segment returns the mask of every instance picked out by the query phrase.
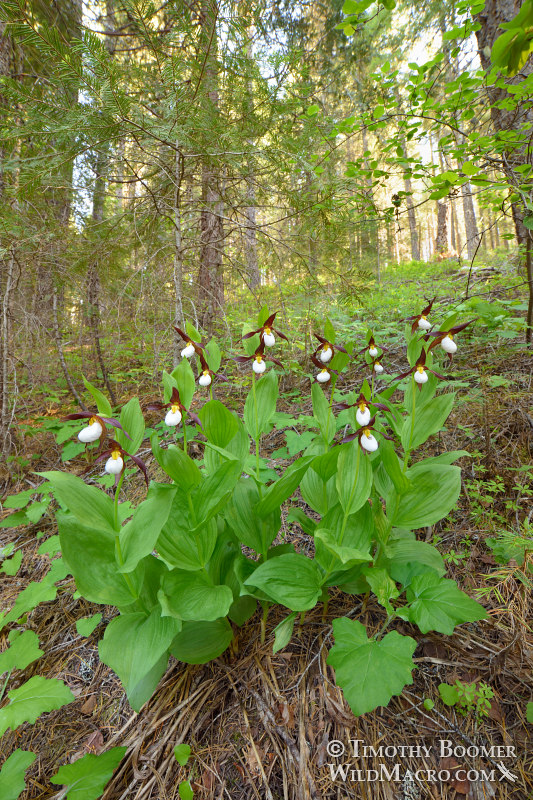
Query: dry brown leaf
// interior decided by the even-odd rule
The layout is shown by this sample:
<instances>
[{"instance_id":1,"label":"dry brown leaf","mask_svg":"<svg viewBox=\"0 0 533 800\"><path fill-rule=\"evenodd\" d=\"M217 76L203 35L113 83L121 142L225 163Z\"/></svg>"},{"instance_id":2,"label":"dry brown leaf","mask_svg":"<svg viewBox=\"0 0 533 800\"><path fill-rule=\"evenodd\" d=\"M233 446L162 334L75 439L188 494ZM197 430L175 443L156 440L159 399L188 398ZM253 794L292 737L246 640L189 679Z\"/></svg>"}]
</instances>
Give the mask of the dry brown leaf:
<instances>
[{"instance_id":1,"label":"dry brown leaf","mask_svg":"<svg viewBox=\"0 0 533 800\"><path fill-rule=\"evenodd\" d=\"M92 714L95 709L97 705L97 700L95 695L91 695L85 701L81 707L80 711L84 714L88 715Z\"/></svg>"}]
</instances>

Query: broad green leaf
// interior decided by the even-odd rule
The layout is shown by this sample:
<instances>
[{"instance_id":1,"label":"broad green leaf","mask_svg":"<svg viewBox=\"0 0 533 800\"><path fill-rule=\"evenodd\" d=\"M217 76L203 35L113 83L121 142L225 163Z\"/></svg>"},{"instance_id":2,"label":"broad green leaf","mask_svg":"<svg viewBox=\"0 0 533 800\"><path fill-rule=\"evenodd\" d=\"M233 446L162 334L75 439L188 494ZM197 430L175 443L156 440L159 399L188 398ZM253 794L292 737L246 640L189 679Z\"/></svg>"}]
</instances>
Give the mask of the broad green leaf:
<instances>
[{"instance_id":1,"label":"broad green leaf","mask_svg":"<svg viewBox=\"0 0 533 800\"><path fill-rule=\"evenodd\" d=\"M25 513L27 518L30 523L35 524L39 521L46 512L49 506L49 502L48 498L42 501L32 503L26 507Z\"/></svg>"},{"instance_id":2,"label":"broad green leaf","mask_svg":"<svg viewBox=\"0 0 533 800\"><path fill-rule=\"evenodd\" d=\"M213 621L227 615L233 600L233 593L227 585L214 585L208 576L203 572L197 572L175 569L165 575L162 582L162 590L165 596L167 611L177 618L186 621L202 620Z\"/></svg>"},{"instance_id":3,"label":"broad green leaf","mask_svg":"<svg viewBox=\"0 0 533 800\"><path fill-rule=\"evenodd\" d=\"M399 592L395 583L385 569L376 567L365 567L362 571L369 585L376 596L378 603L384 607L390 615L394 614L394 610L389 600L399 597Z\"/></svg>"},{"instance_id":4,"label":"broad green leaf","mask_svg":"<svg viewBox=\"0 0 533 800\"><path fill-rule=\"evenodd\" d=\"M399 581L404 585L408 584L413 576L425 572L432 568L440 577L446 572L443 559L437 548L428 543L411 538L390 538L385 547L385 563L393 579Z\"/></svg>"},{"instance_id":5,"label":"broad green leaf","mask_svg":"<svg viewBox=\"0 0 533 800\"><path fill-rule=\"evenodd\" d=\"M185 332L190 336L192 340L197 342L201 342L202 338L202 334L193 324L186 320L185 325Z\"/></svg>"},{"instance_id":6,"label":"broad green leaf","mask_svg":"<svg viewBox=\"0 0 533 800\"><path fill-rule=\"evenodd\" d=\"M244 583L262 590L269 598L294 611L304 611L315 606L321 594L322 576L319 568L315 562L301 554L289 553L269 560L256 568Z\"/></svg>"},{"instance_id":7,"label":"broad green leaf","mask_svg":"<svg viewBox=\"0 0 533 800\"><path fill-rule=\"evenodd\" d=\"M9 704L0 709L0 737L10 728L14 730L24 722L34 723L42 713L51 711L74 701L74 696L69 688L61 681L57 679L47 679L36 675L18 688L8 692Z\"/></svg>"},{"instance_id":8,"label":"broad green leaf","mask_svg":"<svg viewBox=\"0 0 533 800\"><path fill-rule=\"evenodd\" d=\"M214 399L207 402L201 409L198 415L202 423L204 433L208 440L218 447L225 448L237 433L238 429L238 420L235 414L228 409L218 400Z\"/></svg>"},{"instance_id":9,"label":"broad green leaf","mask_svg":"<svg viewBox=\"0 0 533 800\"><path fill-rule=\"evenodd\" d=\"M193 371L188 358L182 358L178 366L171 374L176 383L180 397L181 402L186 409L189 409L195 392L195 379Z\"/></svg>"},{"instance_id":10,"label":"broad green leaf","mask_svg":"<svg viewBox=\"0 0 533 800\"><path fill-rule=\"evenodd\" d=\"M315 511L322 515L326 514L327 510L338 503L338 496L336 488L336 476L334 475L325 483L312 467L307 470L302 479L300 489L303 498L308 505Z\"/></svg>"},{"instance_id":11,"label":"broad green leaf","mask_svg":"<svg viewBox=\"0 0 533 800\"><path fill-rule=\"evenodd\" d=\"M165 561L172 566L195 571L205 566L212 554L216 543L217 535L217 525L215 520L211 519L197 526L191 521L189 507L186 495L178 490L167 520L160 534L156 544L156 549Z\"/></svg>"},{"instance_id":12,"label":"broad green leaf","mask_svg":"<svg viewBox=\"0 0 533 800\"><path fill-rule=\"evenodd\" d=\"M144 438L145 424L143 416L138 398L134 397L122 408L119 421L125 432L129 434L130 440L121 429L116 429L114 434L116 439L126 452L133 454L137 452Z\"/></svg>"},{"instance_id":13,"label":"broad green leaf","mask_svg":"<svg viewBox=\"0 0 533 800\"><path fill-rule=\"evenodd\" d=\"M415 449L425 442L432 435L441 430L452 409L455 399L455 393L448 393L437 396L420 408L415 409L414 427L411 434L412 418L411 414L405 419L401 434L401 441L404 451Z\"/></svg>"},{"instance_id":14,"label":"broad green leaf","mask_svg":"<svg viewBox=\"0 0 533 800\"><path fill-rule=\"evenodd\" d=\"M331 442L335 433L335 418L333 414L329 403L321 386L315 381L312 385L311 392L312 396L313 414L319 428L325 441Z\"/></svg>"},{"instance_id":15,"label":"broad green leaf","mask_svg":"<svg viewBox=\"0 0 533 800\"><path fill-rule=\"evenodd\" d=\"M183 767L187 764L191 754L191 749L190 745L183 743L175 746L174 749L174 755L179 764Z\"/></svg>"},{"instance_id":16,"label":"broad green leaf","mask_svg":"<svg viewBox=\"0 0 533 800\"><path fill-rule=\"evenodd\" d=\"M97 800L102 794L106 785L128 749L126 746L112 748L106 752L98 755L89 753L70 764L62 766L50 780L54 784L63 786L66 793L66 800Z\"/></svg>"},{"instance_id":17,"label":"broad green leaf","mask_svg":"<svg viewBox=\"0 0 533 800\"><path fill-rule=\"evenodd\" d=\"M150 553L154 548L160 533L169 515L176 491L176 486L151 482L146 498L137 506L132 518L122 529L120 533L120 544L122 559L121 572L128 573L135 569L140 560Z\"/></svg>"},{"instance_id":18,"label":"broad green leaf","mask_svg":"<svg viewBox=\"0 0 533 800\"><path fill-rule=\"evenodd\" d=\"M160 609L156 607L149 616L141 612L127 613L114 618L108 625L103 638L99 644L100 659L112 669L120 678L132 706L137 712L152 694L168 662L168 650L173 639L181 627L181 622L171 617L161 617Z\"/></svg>"},{"instance_id":19,"label":"broad green leaf","mask_svg":"<svg viewBox=\"0 0 533 800\"><path fill-rule=\"evenodd\" d=\"M95 603L115 605L120 607L129 605L137 598L142 580L143 564L139 564L137 570L129 574L129 582L120 574L115 555L115 536L107 531L84 525L71 515L59 513L57 519L61 545L63 556L76 582L77 588L86 599ZM133 595L129 585L133 585L137 595Z\"/></svg>"},{"instance_id":20,"label":"broad green leaf","mask_svg":"<svg viewBox=\"0 0 533 800\"><path fill-rule=\"evenodd\" d=\"M36 756L34 753L17 749L6 759L0 771L0 797L4 800L16 800L25 788L25 774L30 765L35 761Z\"/></svg>"},{"instance_id":21,"label":"broad green leaf","mask_svg":"<svg viewBox=\"0 0 533 800\"><path fill-rule=\"evenodd\" d=\"M281 526L281 516L279 507L275 508L269 515L261 517L255 511L260 498L256 483L251 479L240 479L235 488L232 497L225 510L224 514L228 524L240 543L252 548L258 553L265 555L272 542L277 535Z\"/></svg>"},{"instance_id":22,"label":"broad green leaf","mask_svg":"<svg viewBox=\"0 0 533 800\"><path fill-rule=\"evenodd\" d=\"M282 505L297 489L303 476L307 470L310 463L314 460L314 456L305 456L297 460L286 469L283 475L268 488L263 497L256 507L256 512L259 516L264 517L270 514Z\"/></svg>"},{"instance_id":23,"label":"broad green leaf","mask_svg":"<svg viewBox=\"0 0 533 800\"><path fill-rule=\"evenodd\" d=\"M194 793L191 785L189 781L187 780L180 782L178 789L180 800L193 800Z\"/></svg>"},{"instance_id":24,"label":"broad green leaf","mask_svg":"<svg viewBox=\"0 0 533 800\"><path fill-rule=\"evenodd\" d=\"M368 500L371 491L373 475L370 459L362 450L357 442L342 445L338 460L337 469L336 486L342 508L347 515L353 514Z\"/></svg>"},{"instance_id":25,"label":"broad green leaf","mask_svg":"<svg viewBox=\"0 0 533 800\"><path fill-rule=\"evenodd\" d=\"M3 616L0 615L0 630L6 625L17 620L23 615L31 611L42 602L47 602L53 600L56 596L57 590L48 574L41 582L32 582L24 589L19 593L11 610Z\"/></svg>"},{"instance_id":26,"label":"broad green leaf","mask_svg":"<svg viewBox=\"0 0 533 800\"><path fill-rule=\"evenodd\" d=\"M459 699L459 695L456 687L445 683L440 683L438 687L439 694L442 701L445 705L450 706L454 706L458 703Z\"/></svg>"},{"instance_id":27,"label":"broad green leaf","mask_svg":"<svg viewBox=\"0 0 533 800\"><path fill-rule=\"evenodd\" d=\"M324 336L330 343L335 344L336 338L336 332L334 327L329 318L326 318L324 325Z\"/></svg>"},{"instance_id":28,"label":"broad green leaf","mask_svg":"<svg viewBox=\"0 0 533 800\"><path fill-rule=\"evenodd\" d=\"M332 554L341 562L344 567L349 568L356 564L367 563L373 559L369 552L357 549L353 547L345 545L341 545L337 543L338 533L323 527L318 527L315 532L315 542L319 542ZM321 564L323 559L319 559Z\"/></svg>"},{"instance_id":29,"label":"broad green leaf","mask_svg":"<svg viewBox=\"0 0 533 800\"><path fill-rule=\"evenodd\" d=\"M242 464L238 461L225 461L213 474L209 475L195 491L192 496L192 504L194 508L197 524L207 521L219 511L234 488L242 473Z\"/></svg>"},{"instance_id":30,"label":"broad green leaf","mask_svg":"<svg viewBox=\"0 0 533 800\"><path fill-rule=\"evenodd\" d=\"M59 537L58 535L52 535L42 543L39 547L37 551L39 555L48 555L52 558L61 551L61 547Z\"/></svg>"},{"instance_id":31,"label":"broad green leaf","mask_svg":"<svg viewBox=\"0 0 533 800\"><path fill-rule=\"evenodd\" d=\"M462 165L462 171L468 176L472 176L479 172L479 167L472 162L465 161ZM441 327L439 330L443 330Z\"/></svg>"},{"instance_id":32,"label":"broad green leaf","mask_svg":"<svg viewBox=\"0 0 533 800\"><path fill-rule=\"evenodd\" d=\"M353 713L357 716L373 710L379 706L387 706L392 696L401 694L404 686L413 683L412 672L414 665L412 657L417 645L416 641L410 637L402 636L395 631L388 633L379 641L367 638L366 630L360 622L344 618L333 620L333 628L335 643L328 656L327 663L335 669L336 682L341 687Z\"/></svg>"},{"instance_id":33,"label":"broad green leaf","mask_svg":"<svg viewBox=\"0 0 533 800\"><path fill-rule=\"evenodd\" d=\"M12 643L5 651L0 654L0 675L6 672L10 672L14 669L24 670L31 663L39 658L44 653L39 647L39 640L37 635L31 630L25 630L21 635L14 639Z\"/></svg>"},{"instance_id":34,"label":"broad green leaf","mask_svg":"<svg viewBox=\"0 0 533 800\"><path fill-rule=\"evenodd\" d=\"M32 488L13 495L8 495L2 503L3 508L16 509L21 509L27 506L31 499L36 493L36 489Z\"/></svg>"},{"instance_id":35,"label":"broad green leaf","mask_svg":"<svg viewBox=\"0 0 533 800\"><path fill-rule=\"evenodd\" d=\"M409 620L417 625L423 634L431 630L450 635L458 624L486 619L488 615L483 606L470 598L458 588L455 581L441 578L432 572L419 576L415 576L407 589L407 599L409 603L408 614Z\"/></svg>"},{"instance_id":36,"label":"broad green leaf","mask_svg":"<svg viewBox=\"0 0 533 800\"><path fill-rule=\"evenodd\" d=\"M291 640L295 622L297 616L297 612L292 612L280 623L275 627L274 632L275 637L273 647L273 652L274 654L285 647Z\"/></svg>"},{"instance_id":37,"label":"broad green leaf","mask_svg":"<svg viewBox=\"0 0 533 800\"><path fill-rule=\"evenodd\" d=\"M113 413L112 408L108 400L103 393L83 376L82 376L85 387L93 397L96 403L99 414L105 417L112 417Z\"/></svg>"},{"instance_id":38,"label":"broad green leaf","mask_svg":"<svg viewBox=\"0 0 533 800\"><path fill-rule=\"evenodd\" d=\"M400 462L391 442L384 439L380 442L379 450L381 457L381 461L382 465L394 487L397 492L401 493L409 489L411 485L410 481L402 470Z\"/></svg>"},{"instance_id":39,"label":"broad green leaf","mask_svg":"<svg viewBox=\"0 0 533 800\"><path fill-rule=\"evenodd\" d=\"M13 557L4 560L0 568L0 572L6 575L13 576L17 573L21 565L23 556L22 550L18 550Z\"/></svg>"},{"instance_id":40,"label":"broad green leaf","mask_svg":"<svg viewBox=\"0 0 533 800\"><path fill-rule=\"evenodd\" d=\"M26 511L21 510L15 512L11 514L7 517L0 521L0 528L16 527L24 524L28 524L28 519L26 515Z\"/></svg>"},{"instance_id":41,"label":"broad green leaf","mask_svg":"<svg viewBox=\"0 0 533 800\"><path fill-rule=\"evenodd\" d=\"M400 496L394 493L387 499L387 515L392 525L399 528L413 529L431 525L444 518L455 506L459 497L461 489L461 471L459 467L450 465L438 464L426 466L422 463L419 467L414 467L406 472L407 476L413 484L413 488Z\"/></svg>"},{"instance_id":42,"label":"broad green leaf","mask_svg":"<svg viewBox=\"0 0 533 800\"><path fill-rule=\"evenodd\" d=\"M82 636L86 637L90 636L93 631L97 628L100 623L102 619L102 615L100 612L89 617L81 618L76 621L76 629L78 634Z\"/></svg>"},{"instance_id":43,"label":"broad green leaf","mask_svg":"<svg viewBox=\"0 0 533 800\"><path fill-rule=\"evenodd\" d=\"M214 372L218 372L221 363L222 357L220 349L218 344L213 337L208 343L205 348L205 354L206 360L210 369Z\"/></svg>"},{"instance_id":44,"label":"broad green leaf","mask_svg":"<svg viewBox=\"0 0 533 800\"><path fill-rule=\"evenodd\" d=\"M260 435L268 429L272 417L275 412L278 395L278 380L275 372L271 369L260 379L255 381L255 399L253 390L250 390L245 403L243 418L246 429L248 433L253 439L257 441Z\"/></svg>"},{"instance_id":45,"label":"broad green leaf","mask_svg":"<svg viewBox=\"0 0 533 800\"><path fill-rule=\"evenodd\" d=\"M52 471L39 473L43 477L49 480L54 493L58 498L79 521L86 525L93 525L98 528L115 532L114 511L114 501L100 489L86 485L82 479L68 473Z\"/></svg>"},{"instance_id":46,"label":"broad green leaf","mask_svg":"<svg viewBox=\"0 0 533 800\"><path fill-rule=\"evenodd\" d=\"M191 664L204 664L216 658L227 649L233 638L233 631L227 619L223 618L212 622L201 621L185 622L181 631L175 638L170 648L171 653L179 660Z\"/></svg>"},{"instance_id":47,"label":"broad green leaf","mask_svg":"<svg viewBox=\"0 0 533 800\"><path fill-rule=\"evenodd\" d=\"M159 441L157 435L153 434L150 439L153 453L158 463L167 475L179 485L186 493L203 481L203 476L195 462L179 448L172 444L167 448L160 448Z\"/></svg>"}]
</instances>

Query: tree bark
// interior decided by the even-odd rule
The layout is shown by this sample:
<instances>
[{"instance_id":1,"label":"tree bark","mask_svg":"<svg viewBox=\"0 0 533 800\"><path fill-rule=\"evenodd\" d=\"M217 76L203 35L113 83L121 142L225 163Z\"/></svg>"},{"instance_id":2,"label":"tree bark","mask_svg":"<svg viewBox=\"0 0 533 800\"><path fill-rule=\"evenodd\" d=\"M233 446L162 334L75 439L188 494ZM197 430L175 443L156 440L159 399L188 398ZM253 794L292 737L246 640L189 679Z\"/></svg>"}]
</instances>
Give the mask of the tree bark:
<instances>
[{"instance_id":1,"label":"tree bark","mask_svg":"<svg viewBox=\"0 0 533 800\"><path fill-rule=\"evenodd\" d=\"M471 184L468 182L461 186L461 190L463 206L466 239L467 255L469 261L472 261L479 246L480 238L473 201Z\"/></svg>"},{"instance_id":2,"label":"tree bark","mask_svg":"<svg viewBox=\"0 0 533 800\"><path fill-rule=\"evenodd\" d=\"M441 202L437 201L437 233L435 243L435 251L438 256L445 257L445 254L449 251L448 240L448 203Z\"/></svg>"},{"instance_id":3,"label":"tree bark","mask_svg":"<svg viewBox=\"0 0 533 800\"><path fill-rule=\"evenodd\" d=\"M224 308L223 252L224 244L224 232L222 216L222 200L219 183L219 174L217 166L210 155L206 153L202 165L202 207L200 224L201 230L201 241L200 264L198 275L198 294L199 316L202 324L208 331L212 331L215 314ZM217 35L216 26L218 9L215 0L204 0L201 10L202 44L200 55L204 62L203 78L207 99L208 110L215 118L218 114L219 98L217 63Z\"/></svg>"}]
</instances>

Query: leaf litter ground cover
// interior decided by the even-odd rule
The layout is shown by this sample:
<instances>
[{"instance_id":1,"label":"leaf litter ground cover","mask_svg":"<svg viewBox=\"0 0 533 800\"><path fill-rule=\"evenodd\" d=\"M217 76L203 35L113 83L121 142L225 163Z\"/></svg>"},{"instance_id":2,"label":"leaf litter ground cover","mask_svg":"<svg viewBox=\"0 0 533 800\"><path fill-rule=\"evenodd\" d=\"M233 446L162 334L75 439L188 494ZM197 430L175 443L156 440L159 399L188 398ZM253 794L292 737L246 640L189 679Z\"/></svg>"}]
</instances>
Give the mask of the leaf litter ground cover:
<instances>
[{"instance_id":1,"label":"leaf litter ground cover","mask_svg":"<svg viewBox=\"0 0 533 800\"><path fill-rule=\"evenodd\" d=\"M331 619L344 616L364 624L369 637L381 629L387 616L372 597L346 603L346 596L334 592L324 621L319 609L309 612L288 646L274 655L271 650L273 629L285 616L274 609L268 619L266 643L261 643L255 618L240 629L231 649L210 665L188 667L172 662L157 693L138 717L132 715L115 676L98 661L95 644L101 630L86 640L77 635L75 622L101 609L60 590L57 599L37 608L29 618L46 656L23 673L26 680L36 673L64 679L77 698L76 702L3 739L11 750L26 736L21 748L39 752L42 766L48 757L50 768L41 772L50 776L75 753L127 745L130 750L104 796L173 797L184 774L174 760L171 749L185 739L193 748L193 788L207 797L223 792L230 796L335 796L339 788L349 796L362 796L361 784L332 777L327 742L360 738L371 745L405 743L407 726L412 744L451 739L455 744L508 742L511 728L518 758L505 762L518 779L497 785L498 796L527 797L531 790L527 782L525 706L531 684L527 660L528 595L512 562L508 572L501 575L486 607L499 610L489 622L460 627L451 638L432 633L421 636L408 620L396 627L397 635L416 639L414 683L386 708L354 719L326 662L328 649L332 652ZM494 390L484 386L476 402L457 407L452 424L428 450L428 456L474 444L479 448L483 482L487 483L492 475L521 467L531 440L527 420L501 425L501 400ZM441 550L461 554L459 561L450 560L448 574L470 591L487 583L480 573L491 571L490 552L482 542L487 533L496 533L506 509L507 492L486 508L466 493L447 523L427 532L428 538L439 536ZM455 680L489 682L497 695L489 718L479 723L441 705L437 688L442 681L452 685ZM372 796L409 796L409 780L399 783L375 782ZM300 552L312 551L312 542L304 530L283 525ZM457 790L479 791L476 780L468 787L458 780L438 789L440 796L452 797ZM53 796L53 787L33 781L30 768L28 797ZM477 362L490 361L490 350L475 343ZM280 435L274 431L266 449L272 453L278 448ZM75 722L79 732L75 747L70 731ZM50 736L50 720L57 720L57 736ZM362 765L372 769L384 761L377 758ZM406 758L403 766L417 767L417 758ZM473 507L478 525L473 530L469 520ZM31 565L31 547L24 550L26 563ZM414 586L420 597L431 588ZM500 433L501 445L496 449L491 443ZM7 579L14 589L20 576ZM429 711L423 703L430 700L436 705ZM472 366L474 347L467 355ZM528 403L524 395L516 403ZM471 421L476 412L480 423Z\"/></svg>"}]
</instances>

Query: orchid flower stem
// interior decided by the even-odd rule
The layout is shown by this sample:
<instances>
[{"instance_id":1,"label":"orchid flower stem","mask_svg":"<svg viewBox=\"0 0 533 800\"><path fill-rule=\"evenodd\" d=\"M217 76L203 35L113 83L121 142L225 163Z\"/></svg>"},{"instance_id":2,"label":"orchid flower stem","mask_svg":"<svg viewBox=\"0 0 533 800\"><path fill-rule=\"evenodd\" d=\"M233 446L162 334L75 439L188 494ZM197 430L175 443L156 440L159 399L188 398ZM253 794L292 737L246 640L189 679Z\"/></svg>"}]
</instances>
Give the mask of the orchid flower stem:
<instances>
[{"instance_id":1,"label":"orchid flower stem","mask_svg":"<svg viewBox=\"0 0 533 800\"><path fill-rule=\"evenodd\" d=\"M414 377L414 372L411 376L412 398L411 425L410 435L408 447L405 453L403 468L404 473L407 468L411 450L411 445L413 438L415 418L416 406L416 387Z\"/></svg>"},{"instance_id":2,"label":"orchid flower stem","mask_svg":"<svg viewBox=\"0 0 533 800\"><path fill-rule=\"evenodd\" d=\"M183 450L185 455L187 455L187 440L186 419L186 415L184 415L183 424Z\"/></svg>"},{"instance_id":3,"label":"orchid flower stem","mask_svg":"<svg viewBox=\"0 0 533 800\"><path fill-rule=\"evenodd\" d=\"M372 401L374 397L374 387L375 375L374 370L372 370L371 387L371 393L370 400Z\"/></svg>"},{"instance_id":4,"label":"orchid flower stem","mask_svg":"<svg viewBox=\"0 0 533 800\"><path fill-rule=\"evenodd\" d=\"M213 386L212 381L209 387L210 393L210 399L212 400L214 399L213 394Z\"/></svg>"},{"instance_id":5,"label":"orchid flower stem","mask_svg":"<svg viewBox=\"0 0 533 800\"><path fill-rule=\"evenodd\" d=\"M114 523L115 531L120 531L120 526L118 512L118 503L120 492L125 475L125 470L123 470L121 474L115 490L114 503Z\"/></svg>"},{"instance_id":6,"label":"orchid flower stem","mask_svg":"<svg viewBox=\"0 0 533 800\"><path fill-rule=\"evenodd\" d=\"M255 439L256 457L256 478L258 483L260 496L262 495L260 479L260 437L258 411L256 388L256 381L255 372L252 375L252 388L254 403L255 427L256 435Z\"/></svg>"}]
</instances>

